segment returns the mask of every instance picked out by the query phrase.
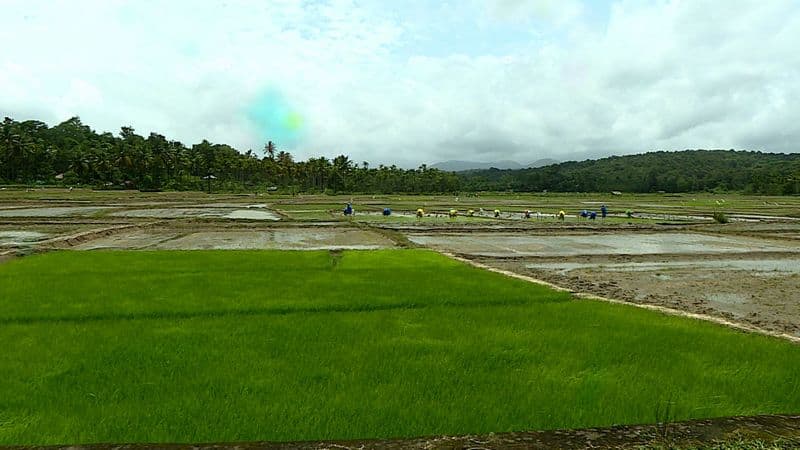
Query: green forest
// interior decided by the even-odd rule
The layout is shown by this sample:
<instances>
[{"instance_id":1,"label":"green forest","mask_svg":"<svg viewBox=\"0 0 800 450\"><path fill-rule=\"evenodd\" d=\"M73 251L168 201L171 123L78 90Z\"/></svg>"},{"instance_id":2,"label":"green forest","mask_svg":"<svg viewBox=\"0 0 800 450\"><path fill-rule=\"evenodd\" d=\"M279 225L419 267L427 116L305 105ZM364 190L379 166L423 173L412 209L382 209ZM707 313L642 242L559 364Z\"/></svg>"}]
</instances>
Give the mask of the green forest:
<instances>
[{"instance_id":1,"label":"green forest","mask_svg":"<svg viewBox=\"0 0 800 450\"><path fill-rule=\"evenodd\" d=\"M373 167L366 161L357 163L344 154L331 159L322 156L299 161L270 141L258 152L242 152L226 144L215 144L205 140L197 144L187 145L157 133L141 136L131 127L122 127L119 135L96 132L75 117L52 127L37 120L17 121L6 117L0 125L0 184L85 186L100 189L255 191L355 193L434 193L496 191L534 192L662 192L730 191L775 195L800 195L800 155L727 150L689 150L674 152L663 151L577 162L573 161L533 169L511 170L492 169L457 173L446 172L422 165L415 169L402 169L393 165Z\"/></svg>"},{"instance_id":2,"label":"green forest","mask_svg":"<svg viewBox=\"0 0 800 450\"><path fill-rule=\"evenodd\" d=\"M566 162L538 168L515 170L503 170L493 169L461 173L462 188L466 190L516 191L535 192L547 191L560 192L603 192L616 191L641 193L668 192L730 191L774 195L787 195L800 194L800 154L785 154L727 150L686 150L675 152L660 151L635 155L606 157L602 159L579 162Z\"/></svg>"},{"instance_id":3,"label":"green forest","mask_svg":"<svg viewBox=\"0 0 800 450\"><path fill-rule=\"evenodd\" d=\"M205 140L190 146L156 133L151 133L146 137L138 135L132 127L123 127L118 136L107 133L98 134L76 116L51 128L41 121L16 121L6 117L0 126L0 184L59 184L107 189L174 190L203 190L228 191L279 190L283 192L440 193L453 192L460 190L460 180L457 175L422 166L417 169L406 170L393 166L370 167L368 161L358 164L343 154L332 159L320 157L297 162L289 152L280 150L274 142L267 142L260 155L252 150L241 152L227 144L214 144Z\"/></svg>"}]
</instances>

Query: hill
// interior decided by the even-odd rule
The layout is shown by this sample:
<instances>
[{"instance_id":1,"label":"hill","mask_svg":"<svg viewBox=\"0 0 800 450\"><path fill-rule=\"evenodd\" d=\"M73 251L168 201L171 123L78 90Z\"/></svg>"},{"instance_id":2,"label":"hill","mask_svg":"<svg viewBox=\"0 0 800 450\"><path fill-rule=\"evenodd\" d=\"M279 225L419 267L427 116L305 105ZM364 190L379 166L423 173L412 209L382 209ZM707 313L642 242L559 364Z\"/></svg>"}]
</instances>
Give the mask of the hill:
<instances>
[{"instance_id":1,"label":"hill","mask_svg":"<svg viewBox=\"0 0 800 450\"><path fill-rule=\"evenodd\" d=\"M492 162L482 162L458 160L450 160L433 164L431 168L452 172L456 172L476 170L482 170L494 168L501 169L521 169L527 167L515 161L508 160Z\"/></svg>"},{"instance_id":2,"label":"hill","mask_svg":"<svg viewBox=\"0 0 800 450\"><path fill-rule=\"evenodd\" d=\"M527 165L521 164L515 161L507 160L492 162L481 162L457 160L451 160L433 164L431 168L452 172L462 172L467 171L495 169L515 170L540 167L560 162L550 158L537 160Z\"/></svg>"},{"instance_id":3,"label":"hill","mask_svg":"<svg viewBox=\"0 0 800 450\"><path fill-rule=\"evenodd\" d=\"M713 190L726 190L775 195L800 194L800 154L789 154L726 150L686 150L675 152L660 151L634 155L608 157L596 160L570 161L544 167L516 170L503 170L491 169L459 174L463 190L507 190L522 191L599 192L616 191L644 193L649 192L683 192Z\"/></svg>"}]
</instances>

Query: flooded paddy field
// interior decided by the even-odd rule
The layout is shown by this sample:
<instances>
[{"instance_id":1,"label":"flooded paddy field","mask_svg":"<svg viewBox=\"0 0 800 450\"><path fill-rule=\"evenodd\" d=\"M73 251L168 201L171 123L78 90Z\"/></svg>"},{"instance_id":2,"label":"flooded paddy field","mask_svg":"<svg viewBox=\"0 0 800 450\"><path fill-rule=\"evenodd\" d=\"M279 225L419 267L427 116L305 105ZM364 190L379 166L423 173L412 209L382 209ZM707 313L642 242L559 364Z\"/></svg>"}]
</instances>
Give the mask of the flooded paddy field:
<instances>
[{"instance_id":1,"label":"flooded paddy field","mask_svg":"<svg viewBox=\"0 0 800 450\"><path fill-rule=\"evenodd\" d=\"M4 209L0 209L0 218L12 218L17 217L30 218L35 217L39 218L46 217L57 217L78 216L82 217L89 216L93 216L112 208L103 206L82 206L80 207L38 207L34 208L24 207L8 207Z\"/></svg>"},{"instance_id":2,"label":"flooded paddy field","mask_svg":"<svg viewBox=\"0 0 800 450\"><path fill-rule=\"evenodd\" d=\"M601 243L608 236L594 236L597 246L587 245L587 236L552 236L553 242L582 242L584 247L574 246L568 251L553 251L552 247L542 245L542 251L522 254L508 251L503 253L496 236L494 252L474 253L466 257L492 267L528 276L578 292L635 303L662 306L678 310L714 316L771 331L800 336L800 243L795 241L734 236L685 235L680 240L669 234L642 234L642 247L609 247ZM661 237L664 241L660 247L653 244ZM628 242L636 236L625 236Z\"/></svg>"},{"instance_id":3,"label":"flooded paddy field","mask_svg":"<svg viewBox=\"0 0 800 450\"><path fill-rule=\"evenodd\" d=\"M502 194L458 196L404 196L390 195L350 196L239 194L104 192L53 190L0 191L0 254L67 249L81 250L238 249L364 249L420 247L457 255L498 268L540 279L571 290L636 303L666 306L684 311L713 315L766 329L800 335L800 199L789 197L763 197L703 195L636 195L615 197L598 194ZM580 210L598 210L603 203L609 207L608 219L592 221L577 217ZM713 212L720 211L740 220L720 225L709 219ZM352 202L357 215L346 218L341 212L346 202ZM554 218L559 209L567 212L564 222ZM393 209L390 217L382 216L383 207ZM425 216L417 219L416 209L424 208ZM457 218L447 217L450 209L458 210ZM523 211L530 210L532 218L524 219ZM634 217L627 217L625 210L632 209ZM470 208L475 216L465 216Z\"/></svg>"},{"instance_id":4,"label":"flooded paddy field","mask_svg":"<svg viewBox=\"0 0 800 450\"><path fill-rule=\"evenodd\" d=\"M28 246L40 241L45 240L48 236L47 234L34 231L4 231L0 230L0 248L9 247L13 247Z\"/></svg>"},{"instance_id":5,"label":"flooded paddy field","mask_svg":"<svg viewBox=\"0 0 800 450\"><path fill-rule=\"evenodd\" d=\"M598 233L524 230L511 233L503 231L441 232L407 233L408 240L418 245L462 256L492 267L528 276L578 292L636 303L663 306L683 311L710 315L768 330L800 336L800 242L793 238L800 230L797 225L774 224L752 228L740 224L729 229L721 226L699 228L704 232L644 231L617 230Z\"/></svg>"},{"instance_id":6,"label":"flooded paddy field","mask_svg":"<svg viewBox=\"0 0 800 450\"><path fill-rule=\"evenodd\" d=\"M581 292L638 303L658 305L686 311L716 316L774 331L800 336L800 257L766 255L761 259L748 254L747 259L738 260L730 257L707 260L674 261L662 257L660 261L649 261L605 264L599 263L577 264L559 263L492 261L488 263L513 271L530 275Z\"/></svg>"},{"instance_id":7,"label":"flooded paddy field","mask_svg":"<svg viewBox=\"0 0 800 450\"><path fill-rule=\"evenodd\" d=\"M787 251L800 251L799 245L748 237L720 236L696 233L636 233L626 232L595 234L538 234L493 232L454 233L445 232L441 233L411 233L407 237L416 244L448 252L478 256L493 256L497 257L518 256L559 256L624 254L625 255L669 254L739 253Z\"/></svg>"},{"instance_id":8,"label":"flooded paddy field","mask_svg":"<svg viewBox=\"0 0 800 450\"><path fill-rule=\"evenodd\" d=\"M280 220L280 216L260 206L253 208L248 205L242 205L237 208L235 207L208 207L186 208L182 207L168 208L157 208L126 210L113 213L111 215L117 217L142 218L151 218L170 219L196 217L205 218L242 219L251 220L266 220L275 221ZM243 206L246 207L243 209L237 209Z\"/></svg>"},{"instance_id":9,"label":"flooded paddy field","mask_svg":"<svg viewBox=\"0 0 800 450\"><path fill-rule=\"evenodd\" d=\"M0 223L0 251L5 251L11 249L28 249L52 239L77 233L86 230L93 229L92 225L60 224L42 224L38 223L33 225L24 222L20 223L14 222L8 223Z\"/></svg>"},{"instance_id":10,"label":"flooded paddy field","mask_svg":"<svg viewBox=\"0 0 800 450\"><path fill-rule=\"evenodd\" d=\"M151 230L138 230L116 234L80 244L73 249L80 250L115 249L159 250L248 249L314 250L329 249L356 249L365 250L395 247L395 242L374 231L336 227L321 227L307 228L281 227L263 230L251 229L216 229L212 228L194 231L161 229Z\"/></svg>"}]
</instances>

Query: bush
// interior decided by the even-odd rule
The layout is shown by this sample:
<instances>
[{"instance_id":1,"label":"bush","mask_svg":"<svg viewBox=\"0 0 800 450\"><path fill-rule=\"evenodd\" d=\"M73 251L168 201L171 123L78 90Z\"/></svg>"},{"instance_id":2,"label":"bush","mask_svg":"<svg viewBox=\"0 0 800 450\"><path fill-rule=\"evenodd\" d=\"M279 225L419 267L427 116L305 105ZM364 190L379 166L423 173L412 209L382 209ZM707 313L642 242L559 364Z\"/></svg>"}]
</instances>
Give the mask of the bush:
<instances>
[{"instance_id":1,"label":"bush","mask_svg":"<svg viewBox=\"0 0 800 450\"><path fill-rule=\"evenodd\" d=\"M713 219L718 223L724 224L729 222L729 220L726 214L722 212L718 211L717 211L713 213Z\"/></svg>"},{"instance_id":2,"label":"bush","mask_svg":"<svg viewBox=\"0 0 800 450\"><path fill-rule=\"evenodd\" d=\"M68 186L71 185L76 185L80 183L80 180L78 174L73 170L71 169L64 173L63 181L63 184Z\"/></svg>"}]
</instances>

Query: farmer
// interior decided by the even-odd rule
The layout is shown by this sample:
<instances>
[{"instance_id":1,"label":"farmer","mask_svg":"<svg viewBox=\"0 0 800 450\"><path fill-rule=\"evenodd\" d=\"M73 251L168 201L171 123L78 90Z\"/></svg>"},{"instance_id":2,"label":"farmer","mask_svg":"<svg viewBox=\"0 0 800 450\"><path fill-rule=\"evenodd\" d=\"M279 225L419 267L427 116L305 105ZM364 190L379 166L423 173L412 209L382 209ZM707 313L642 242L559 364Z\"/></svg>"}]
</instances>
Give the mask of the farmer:
<instances>
[{"instance_id":1,"label":"farmer","mask_svg":"<svg viewBox=\"0 0 800 450\"><path fill-rule=\"evenodd\" d=\"M604 220L607 216L607 208L605 204L604 203L601 207L601 215Z\"/></svg>"},{"instance_id":2,"label":"farmer","mask_svg":"<svg viewBox=\"0 0 800 450\"><path fill-rule=\"evenodd\" d=\"M530 210L525 210L523 215L525 219L529 219L531 218L531 214Z\"/></svg>"},{"instance_id":3,"label":"farmer","mask_svg":"<svg viewBox=\"0 0 800 450\"><path fill-rule=\"evenodd\" d=\"M558 220L564 221L565 219L565 211L561 210L562 211L559 211L557 216L558 218Z\"/></svg>"},{"instance_id":4,"label":"farmer","mask_svg":"<svg viewBox=\"0 0 800 450\"><path fill-rule=\"evenodd\" d=\"M595 220L597 215L597 213L593 211L590 211L589 214L589 219L591 220Z\"/></svg>"},{"instance_id":5,"label":"farmer","mask_svg":"<svg viewBox=\"0 0 800 450\"><path fill-rule=\"evenodd\" d=\"M458 214L458 211L455 209L450 209L449 213L449 217L452 218L456 218Z\"/></svg>"},{"instance_id":6,"label":"farmer","mask_svg":"<svg viewBox=\"0 0 800 450\"><path fill-rule=\"evenodd\" d=\"M390 210L392 209L388 208L389 207L383 209L383 216L390 216L392 211Z\"/></svg>"},{"instance_id":7,"label":"farmer","mask_svg":"<svg viewBox=\"0 0 800 450\"><path fill-rule=\"evenodd\" d=\"M582 210L579 217L586 218L589 216L589 212L586 210Z\"/></svg>"},{"instance_id":8,"label":"farmer","mask_svg":"<svg viewBox=\"0 0 800 450\"><path fill-rule=\"evenodd\" d=\"M499 209L495 209L494 212L494 216L495 218L499 218L500 216L500 211Z\"/></svg>"},{"instance_id":9,"label":"farmer","mask_svg":"<svg viewBox=\"0 0 800 450\"><path fill-rule=\"evenodd\" d=\"M345 216L349 216L353 215L354 211L352 206L351 203L347 203L347 204L343 211Z\"/></svg>"},{"instance_id":10,"label":"farmer","mask_svg":"<svg viewBox=\"0 0 800 450\"><path fill-rule=\"evenodd\" d=\"M416 217L418 218L422 218L424 215L424 210L421 208L420 208L416 210Z\"/></svg>"},{"instance_id":11,"label":"farmer","mask_svg":"<svg viewBox=\"0 0 800 450\"><path fill-rule=\"evenodd\" d=\"M474 216L474 211L473 209L469 209L467 212L467 216L471 217Z\"/></svg>"}]
</instances>

